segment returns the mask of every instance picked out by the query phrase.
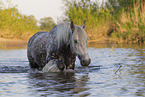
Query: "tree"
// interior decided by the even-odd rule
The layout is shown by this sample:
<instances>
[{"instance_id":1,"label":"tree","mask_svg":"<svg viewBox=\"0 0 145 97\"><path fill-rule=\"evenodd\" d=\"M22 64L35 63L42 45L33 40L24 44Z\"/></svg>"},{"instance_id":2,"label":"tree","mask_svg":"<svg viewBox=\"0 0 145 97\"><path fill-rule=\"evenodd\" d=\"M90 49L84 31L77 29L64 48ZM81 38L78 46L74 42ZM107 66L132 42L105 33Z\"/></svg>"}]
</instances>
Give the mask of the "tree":
<instances>
[{"instance_id":1,"label":"tree","mask_svg":"<svg viewBox=\"0 0 145 97\"><path fill-rule=\"evenodd\" d=\"M100 2L99 4L98 0L63 0L65 5L65 15L66 19L64 20L73 21L78 25L81 25L84 20L86 20L86 29L89 39L96 40L102 36L103 37L107 37L108 39L108 36L112 38L116 37L116 42L118 42L118 40L121 42L131 43L144 42L145 36L144 31L145 33L145 20L144 16L145 12L145 0L102 0L101 4Z\"/></svg>"},{"instance_id":2,"label":"tree","mask_svg":"<svg viewBox=\"0 0 145 97\"><path fill-rule=\"evenodd\" d=\"M106 5L109 9L113 9L114 12L112 13L117 16L116 17L120 16L121 12L122 14L122 8L125 12L129 12L133 10L134 8L134 4L140 3L140 4L144 2L145 2L145 0L107 0L105 3L105 7Z\"/></svg>"},{"instance_id":3,"label":"tree","mask_svg":"<svg viewBox=\"0 0 145 97\"><path fill-rule=\"evenodd\" d=\"M0 37L7 38L16 38L25 39L27 38L38 31L37 21L33 15L27 16L19 12L18 8L16 7L18 6L14 6L11 4L11 0L7 0L9 1L7 3L9 4L8 7L9 8L5 7L5 6L1 0L0 1L0 30L1 34L0 32Z\"/></svg>"},{"instance_id":4,"label":"tree","mask_svg":"<svg viewBox=\"0 0 145 97\"><path fill-rule=\"evenodd\" d=\"M41 18L40 21L41 27L40 25L40 30L49 31L56 25L54 22L53 18L49 17L43 17L45 18Z\"/></svg>"}]
</instances>

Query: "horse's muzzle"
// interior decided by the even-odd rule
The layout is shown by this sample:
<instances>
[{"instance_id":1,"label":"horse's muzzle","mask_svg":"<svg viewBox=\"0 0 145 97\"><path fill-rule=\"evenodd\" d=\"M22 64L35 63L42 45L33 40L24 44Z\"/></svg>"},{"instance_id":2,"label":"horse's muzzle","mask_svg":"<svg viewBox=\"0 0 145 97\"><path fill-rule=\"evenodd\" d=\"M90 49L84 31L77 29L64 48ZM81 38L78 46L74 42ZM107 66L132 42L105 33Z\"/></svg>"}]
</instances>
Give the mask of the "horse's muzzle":
<instances>
[{"instance_id":1,"label":"horse's muzzle","mask_svg":"<svg viewBox=\"0 0 145 97\"><path fill-rule=\"evenodd\" d=\"M81 65L84 67L88 66L91 62L91 59L90 58L86 60L82 60L81 63Z\"/></svg>"}]
</instances>

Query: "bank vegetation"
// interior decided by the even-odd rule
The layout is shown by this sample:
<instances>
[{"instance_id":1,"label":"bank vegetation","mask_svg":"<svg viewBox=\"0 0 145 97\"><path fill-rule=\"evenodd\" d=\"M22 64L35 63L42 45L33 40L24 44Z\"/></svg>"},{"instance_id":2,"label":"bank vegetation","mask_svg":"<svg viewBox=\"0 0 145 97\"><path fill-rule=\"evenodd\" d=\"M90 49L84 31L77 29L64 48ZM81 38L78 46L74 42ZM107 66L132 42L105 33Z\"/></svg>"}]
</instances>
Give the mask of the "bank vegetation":
<instances>
[{"instance_id":1,"label":"bank vegetation","mask_svg":"<svg viewBox=\"0 0 145 97\"><path fill-rule=\"evenodd\" d=\"M65 17L63 17L64 22L65 21L72 21L76 24L81 26L85 19L86 23L86 31L89 37L90 41L96 41L102 43L106 42L121 43L145 43L145 0L107 0L103 2L99 2L99 0L63 0L65 13L64 12ZM32 15L28 16L21 13L18 11L17 6L13 6L5 7L5 6L1 0L0 2L0 37L3 38L13 39L14 38L22 39L26 40L27 39L31 36L38 31L42 30L45 31L50 31L54 25L56 25L51 17L45 17L41 19L40 19L39 23L42 24L40 26L36 25L38 24L38 20ZM9 1L8 3L10 3L10 0Z\"/></svg>"},{"instance_id":2,"label":"bank vegetation","mask_svg":"<svg viewBox=\"0 0 145 97\"><path fill-rule=\"evenodd\" d=\"M77 25L81 25L85 19L86 21L86 28L88 35L91 41L92 40L97 41L97 40L101 42L101 41L105 40L106 41L110 41L116 43L144 43L145 39L145 0L107 0L101 3L96 0L97 1L91 0L71 0L73 1L68 0L64 0L66 9L65 13L66 17L69 21L74 21Z\"/></svg>"}]
</instances>

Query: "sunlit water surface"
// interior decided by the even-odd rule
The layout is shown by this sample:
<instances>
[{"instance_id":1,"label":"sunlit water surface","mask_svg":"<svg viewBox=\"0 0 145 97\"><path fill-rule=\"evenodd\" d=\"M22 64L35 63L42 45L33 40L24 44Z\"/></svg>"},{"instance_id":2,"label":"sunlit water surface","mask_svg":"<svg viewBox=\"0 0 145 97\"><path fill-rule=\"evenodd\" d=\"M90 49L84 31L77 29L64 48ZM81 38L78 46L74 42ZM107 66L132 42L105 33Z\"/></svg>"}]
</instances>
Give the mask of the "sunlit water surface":
<instances>
[{"instance_id":1,"label":"sunlit water surface","mask_svg":"<svg viewBox=\"0 0 145 97\"><path fill-rule=\"evenodd\" d=\"M87 70L86 68L82 68L77 58L75 72L65 73L30 73L28 64L26 47L1 47L0 52L0 97L38 97L42 96L47 97L70 97L68 96L79 97L77 96L83 97L87 96L90 97L94 96L95 97L123 97L121 96L128 97L145 97L145 45L115 45L103 44L99 44L91 43L88 49L91 60L92 60L90 65ZM122 67L119 69L120 65Z\"/></svg>"}]
</instances>

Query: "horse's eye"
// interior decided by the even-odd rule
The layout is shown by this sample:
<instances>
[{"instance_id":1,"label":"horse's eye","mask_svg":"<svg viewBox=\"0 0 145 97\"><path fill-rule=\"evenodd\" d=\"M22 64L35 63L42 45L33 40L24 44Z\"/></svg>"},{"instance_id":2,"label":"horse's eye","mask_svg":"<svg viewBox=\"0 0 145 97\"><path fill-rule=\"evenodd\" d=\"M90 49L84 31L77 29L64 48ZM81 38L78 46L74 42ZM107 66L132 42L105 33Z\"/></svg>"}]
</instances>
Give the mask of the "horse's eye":
<instances>
[{"instance_id":1,"label":"horse's eye","mask_svg":"<svg viewBox=\"0 0 145 97\"><path fill-rule=\"evenodd\" d=\"M78 41L76 40L74 40L74 43L78 43Z\"/></svg>"}]
</instances>

